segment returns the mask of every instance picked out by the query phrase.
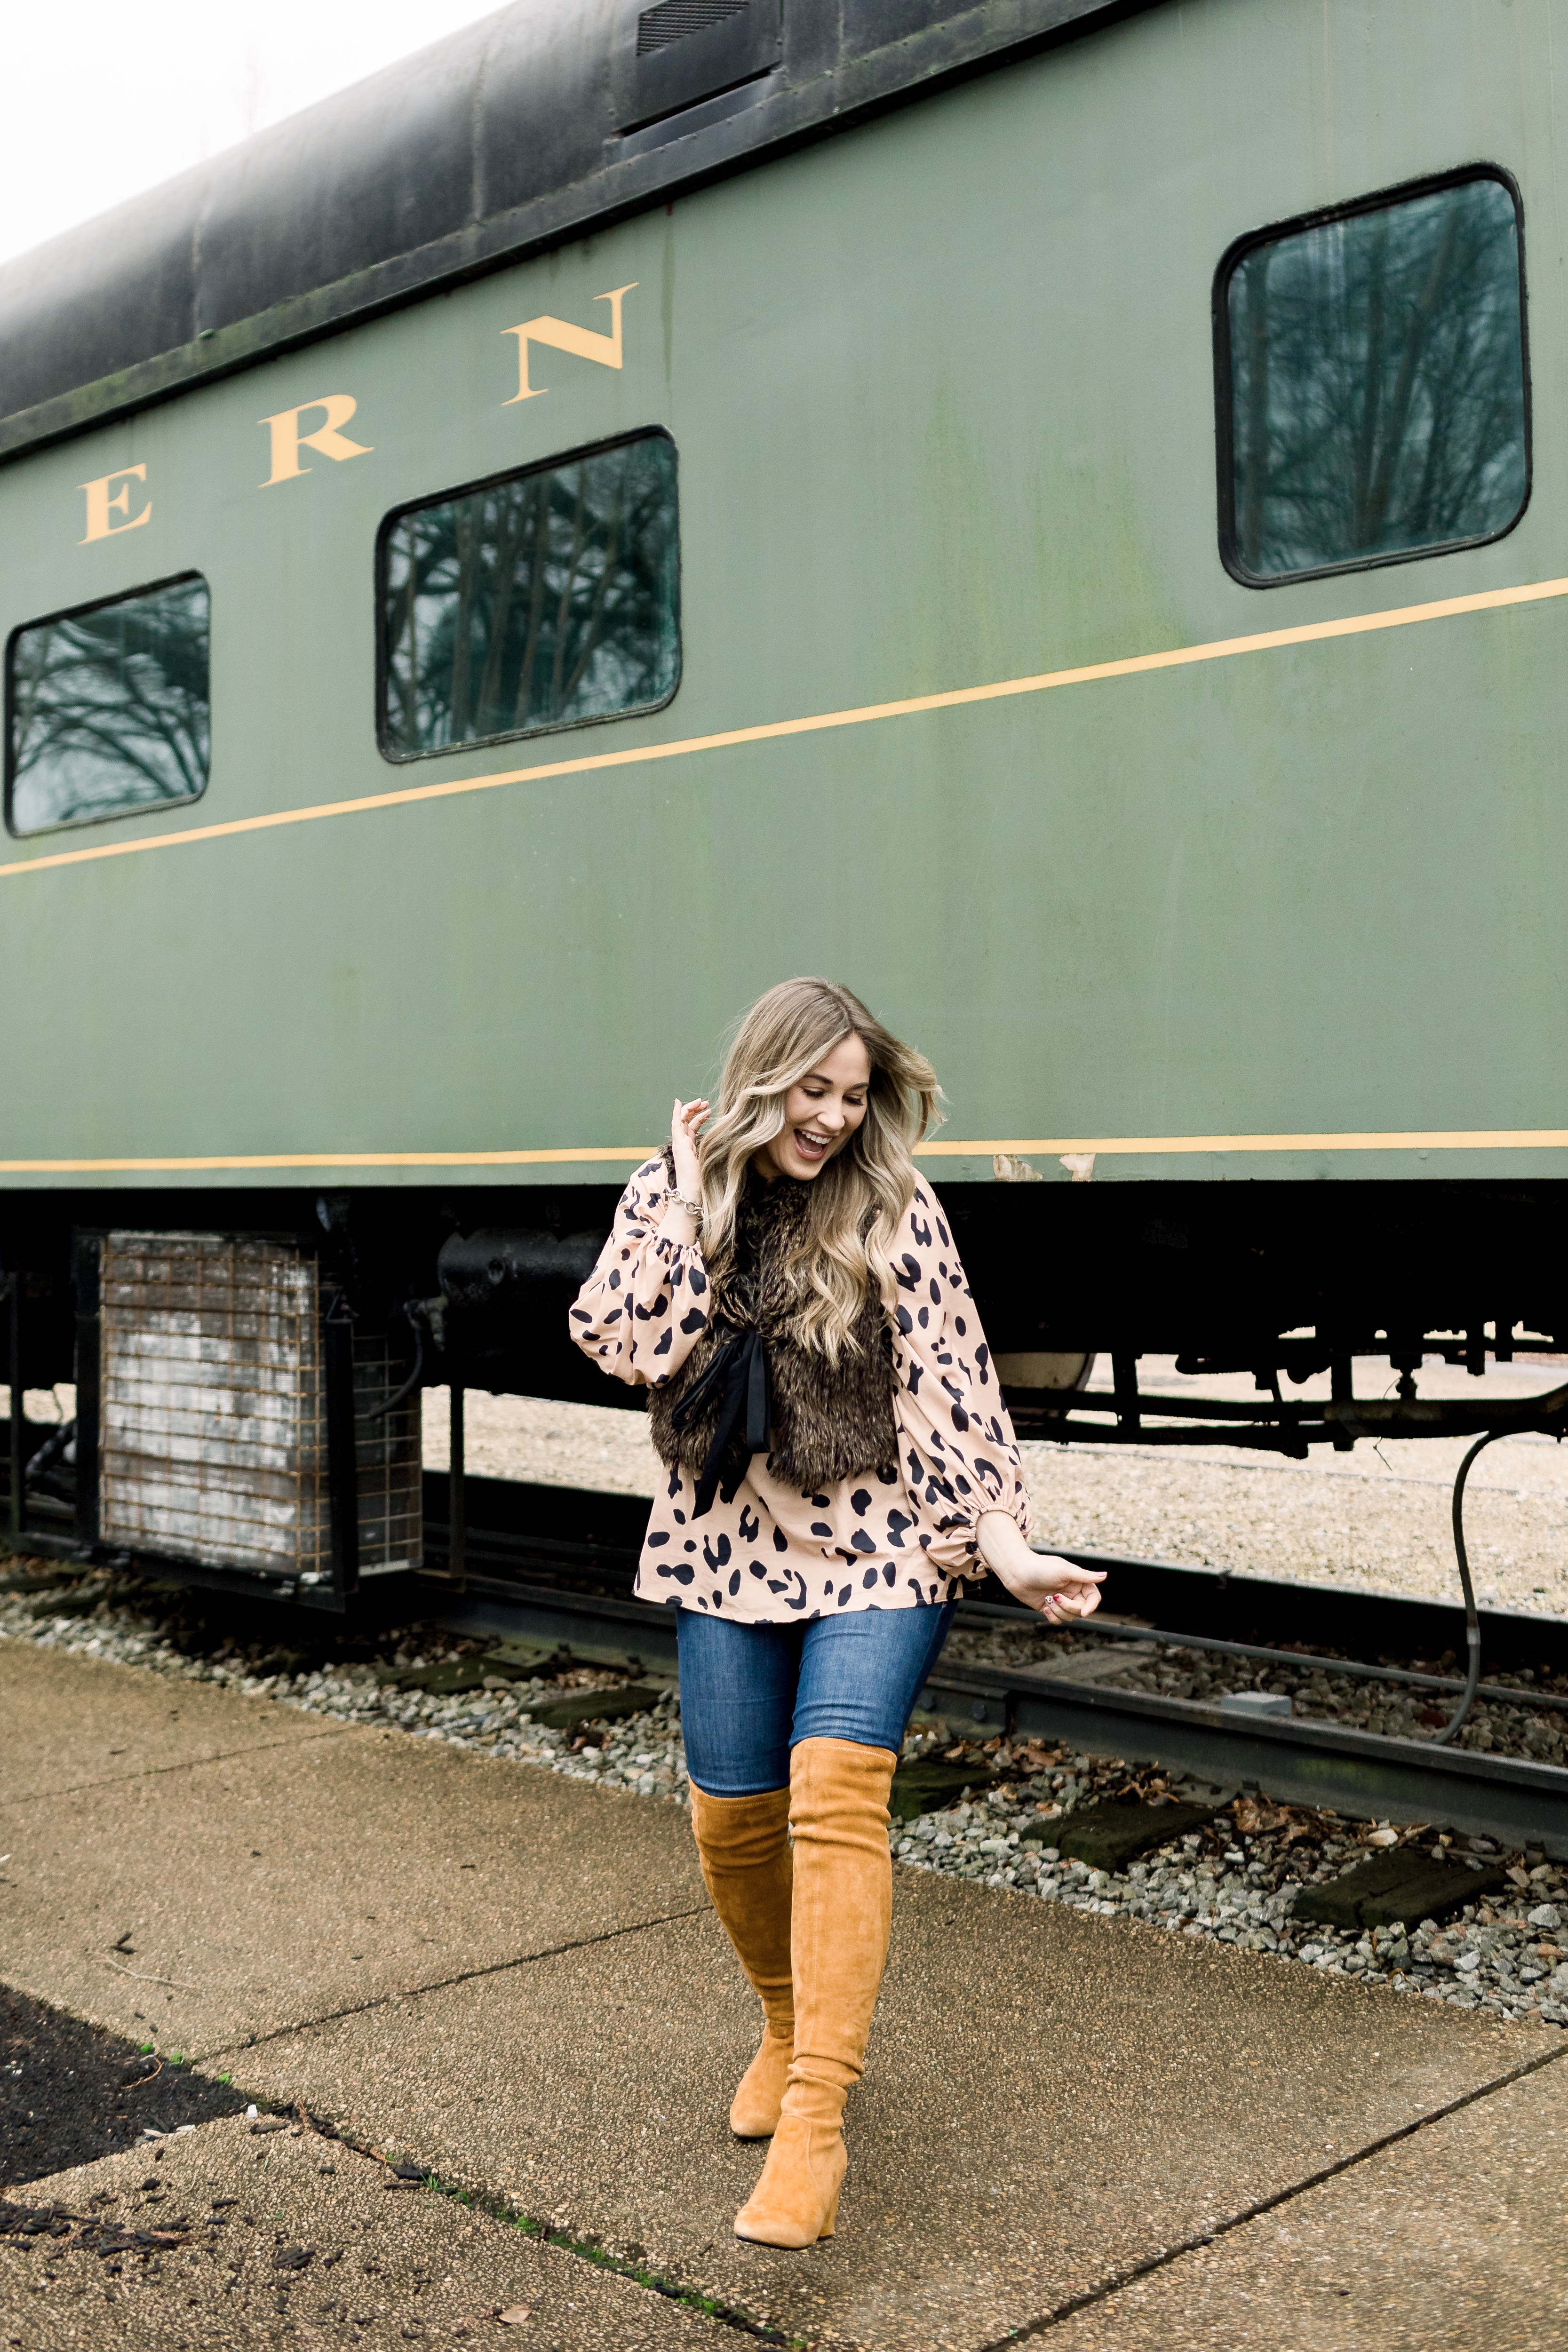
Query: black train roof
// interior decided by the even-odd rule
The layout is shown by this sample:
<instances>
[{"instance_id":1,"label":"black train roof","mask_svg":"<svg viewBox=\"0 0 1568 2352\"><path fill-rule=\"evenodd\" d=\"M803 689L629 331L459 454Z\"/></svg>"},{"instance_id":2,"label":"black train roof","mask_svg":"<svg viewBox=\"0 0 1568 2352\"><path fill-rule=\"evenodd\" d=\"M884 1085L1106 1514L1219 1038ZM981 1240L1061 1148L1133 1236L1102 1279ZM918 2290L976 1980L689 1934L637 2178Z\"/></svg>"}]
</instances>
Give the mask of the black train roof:
<instances>
[{"instance_id":1,"label":"black train roof","mask_svg":"<svg viewBox=\"0 0 1568 2352\"><path fill-rule=\"evenodd\" d=\"M148 404L182 388L574 236L958 78L1151 5L1152 0L989 0L961 9L943 0L534 0L516 3L0 268L0 458Z\"/></svg>"}]
</instances>

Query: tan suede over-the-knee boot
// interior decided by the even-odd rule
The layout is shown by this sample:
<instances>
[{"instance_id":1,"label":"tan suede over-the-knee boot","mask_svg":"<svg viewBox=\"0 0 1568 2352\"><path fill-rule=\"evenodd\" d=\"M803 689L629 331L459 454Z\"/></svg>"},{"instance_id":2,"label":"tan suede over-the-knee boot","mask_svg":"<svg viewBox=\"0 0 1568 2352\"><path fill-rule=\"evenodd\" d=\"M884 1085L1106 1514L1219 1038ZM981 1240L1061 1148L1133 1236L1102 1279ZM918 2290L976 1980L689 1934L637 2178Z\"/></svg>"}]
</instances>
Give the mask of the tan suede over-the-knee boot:
<instances>
[{"instance_id":1,"label":"tan suede over-the-knee boot","mask_svg":"<svg viewBox=\"0 0 1568 2352\"><path fill-rule=\"evenodd\" d=\"M845 2093L862 2073L867 2038L886 1959L890 1920L891 1871L887 1834L889 1790L897 1759L893 1752L833 1738L801 1741L792 1752L790 1822L795 1842L792 1952L795 2011L795 2049L775 2134L755 2192L735 2219L735 2231L742 2238L782 2247L801 2248L833 2233L846 2159L841 2126Z\"/></svg>"},{"instance_id":2,"label":"tan suede over-the-knee boot","mask_svg":"<svg viewBox=\"0 0 1568 2352\"><path fill-rule=\"evenodd\" d=\"M762 2043L736 2091L730 2113L731 2129L741 2137L766 2137L775 2129L794 2047L794 2018L791 1960L792 1869L787 1831L791 1791L785 1789L742 1798L717 1798L690 1784L692 1821L705 1885L741 1963L762 2001L766 2021Z\"/></svg>"}]
</instances>

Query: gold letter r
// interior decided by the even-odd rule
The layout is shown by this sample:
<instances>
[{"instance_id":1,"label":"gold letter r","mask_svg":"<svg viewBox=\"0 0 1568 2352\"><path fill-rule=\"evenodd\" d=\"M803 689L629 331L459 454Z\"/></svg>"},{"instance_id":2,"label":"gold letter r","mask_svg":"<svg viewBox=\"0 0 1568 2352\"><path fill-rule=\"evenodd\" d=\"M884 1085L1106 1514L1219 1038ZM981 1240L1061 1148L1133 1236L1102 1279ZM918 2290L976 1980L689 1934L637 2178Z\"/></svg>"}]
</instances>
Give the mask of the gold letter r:
<instances>
[{"instance_id":1,"label":"gold letter r","mask_svg":"<svg viewBox=\"0 0 1568 2352\"><path fill-rule=\"evenodd\" d=\"M348 394L326 396L259 420L270 432L270 474L261 487L270 487L311 470L300 463L300 449L307 446L339 463L371 451L370 446L359 444L347 437L341 429L355 415L357 402ZM324 422L310 433L300 430L303 416L317 411L324 412Z\"/></svg>"}]
</instances>

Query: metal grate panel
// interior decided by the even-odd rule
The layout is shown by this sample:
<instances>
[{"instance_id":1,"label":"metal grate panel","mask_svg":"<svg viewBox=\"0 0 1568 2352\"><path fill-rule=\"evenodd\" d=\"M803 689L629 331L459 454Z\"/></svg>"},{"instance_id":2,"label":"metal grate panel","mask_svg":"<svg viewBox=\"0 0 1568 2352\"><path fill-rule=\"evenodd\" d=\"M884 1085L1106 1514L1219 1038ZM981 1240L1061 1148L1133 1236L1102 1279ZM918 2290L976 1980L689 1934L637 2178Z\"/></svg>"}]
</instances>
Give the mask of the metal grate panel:
<instances>
[{"instance_id":1,"label":"metal grate panel","mask_svg":"<svg viewBox=\"0 0 1568 2352\"><path fill-rule=\"evenodd\" d=\"M316 1258L289 1243L210 1234L115 1233L103 1241L100 1265L100 1403L99 1524L102 1541L289 1578L324 1581L331 1572L329 1487L321 1291ZM418 1564L421 1544L419 1444L416 1399L380 1421L358 1421L361 1574ZM356 1413L365 1416L400 1384L405 1370L384 1335L355 1329Z\"/></svg>"},{"instance_id":2,"label":"metal grate panel","mask_svg":"<svg viewBox=\"0 0 1568 2352\"><path fill-rule=\"evenodd\" d=\"M384 1333L356 1328L353 1349L360 1577L419 1566L422 1556L422 1412L418 1390L389 1414L378 1411L408 1377L412 1360Z\"/></svg>"},{"instance_id":3,"label":"metal grate panel","mask_svg":"<svg viewBox=\"0 0 1568 2352\"><path fill-rule=\"evenodd\" d=\"M648 55L744 14L751 0L658 0L660 4L642 12L638 18L637 54Z\"/></svg>"}]
</instances>

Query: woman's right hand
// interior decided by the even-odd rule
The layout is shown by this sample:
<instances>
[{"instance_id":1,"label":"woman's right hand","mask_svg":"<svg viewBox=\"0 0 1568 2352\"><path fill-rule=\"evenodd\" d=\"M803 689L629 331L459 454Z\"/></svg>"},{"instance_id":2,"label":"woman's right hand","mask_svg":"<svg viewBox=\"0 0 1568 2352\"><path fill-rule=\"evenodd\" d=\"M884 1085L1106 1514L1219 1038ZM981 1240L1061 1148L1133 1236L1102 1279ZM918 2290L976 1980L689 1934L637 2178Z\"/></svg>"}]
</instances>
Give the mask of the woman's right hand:
<instances>
[{"instance_id":1,"label":"woman's right hand","mask_svg":"<svg viewBox=\"0 0 1568 2352\"><path fill-rule=\"evenodd\" d=\"M698 1098L684 1103L677 1097L672 1110L671 1139L676 1189L690 1200L701 1200L701 1181L697 1136L711 1107L706 1098Z\"/></svg>"},{"instance_id":2,"label":"woman's right hand","mask_svg":"<svg viewBox=\"0 0 1568 2352\"><path fill-rule=\"evenodd\" d=\"M1087 1570L1059 1556L1035 1552L1010 1514L998 1508L982 1512L975 1526L982 1559L1015 1598L1055 1625L1090 1615L1099 1607L1105 1571Z\"/></svg>"}]
</instances>

